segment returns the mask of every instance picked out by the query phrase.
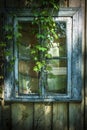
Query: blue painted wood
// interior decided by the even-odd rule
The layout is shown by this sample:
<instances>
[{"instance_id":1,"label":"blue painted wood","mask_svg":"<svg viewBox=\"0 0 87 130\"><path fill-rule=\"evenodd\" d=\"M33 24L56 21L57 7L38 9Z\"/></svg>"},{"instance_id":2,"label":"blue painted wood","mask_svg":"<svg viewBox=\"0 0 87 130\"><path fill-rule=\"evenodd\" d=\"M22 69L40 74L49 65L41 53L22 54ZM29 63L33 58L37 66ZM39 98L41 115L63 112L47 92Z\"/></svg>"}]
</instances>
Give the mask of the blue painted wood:
<instances>
[{"instance_id":1,"label":"blue painted wood","mask_svg":"<svg viewBox=\"0 0 87 130\"><path fill-rule=\"evenodd\" d=\"M16 83L15 84L15 80L18 81L18 67L17 69L18 63L18 58L17 51L15 50L14 52L14 48L16 49L16 46L14 46L15 42L16 39L13 40L11 45L10 48L9 48L12 54L12 57L15 55L17 59L16 60L14 69L10 73L5 67L5 100L8 101L14 101L21 102L19 101L28 102L39 102L41 101L48 102L67 101L81 101L82 97L81 95L82 85L82 70L81 66L82 54L82 39L81 22L81 10L77 8L62 8L58 11L60 12L54 16L64 17L67 16L66 21L69 25L69 28L67 28L68 35L67 38L68 44L67 48L68 54L68 79L67 94L54 94L56 95L50 94L44 94L45 92L43 89L43 95L28 95L21 95L23 96L18 95L18 87ZM16 25L17 20L25 20L26 21L33 18L31 17L33 16L30 10L28 9L18 10L18 9L16 10L8 10L6 15L7 17L8 18L4 20L9 23L13 23L13 19L15 20L14 25L14 30ZM11 57L6 57L6 66L9 66L9 60ZM70 21L70 24L67 22ZM15 14L17 15L12 15Z\"/></svg>"}]
</instances>

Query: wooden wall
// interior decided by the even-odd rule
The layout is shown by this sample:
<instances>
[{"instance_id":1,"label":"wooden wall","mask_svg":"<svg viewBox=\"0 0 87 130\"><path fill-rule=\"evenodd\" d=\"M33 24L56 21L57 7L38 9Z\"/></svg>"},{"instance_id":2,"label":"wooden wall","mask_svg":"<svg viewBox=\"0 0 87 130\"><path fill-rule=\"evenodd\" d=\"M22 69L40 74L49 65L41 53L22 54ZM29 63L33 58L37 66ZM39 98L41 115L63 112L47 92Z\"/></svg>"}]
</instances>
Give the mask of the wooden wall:
<instances>
[{"instance_id":1,"label":"wooden wall","mask_svg":"<svg viewBox=\"0 0 87 130\"><path fill-rule=\"evenodd\" d=\"M63 7L81 7L82 9L82 17L83 37L82 43L83 59L83 63L82 61L83 67L83 77L82 96L82 102L67 102L49 103L51 102L46 103L42 102L38 103L7 103L2 101L1 103L0 110L0 130L87 130L87 88L87 55L86 57L87 49L87 32L86 34L87 28L87 22L86 24L87 18L87 1L85 0L60 0L60 6ZM24 4L25 0L9 0L3 1L5 0L0 0L0 8L7 7L12 7L10 8L17 7L15 8L24 7ZM4 107L3 105L4 103Z\"/></svg>"}]
</instances>

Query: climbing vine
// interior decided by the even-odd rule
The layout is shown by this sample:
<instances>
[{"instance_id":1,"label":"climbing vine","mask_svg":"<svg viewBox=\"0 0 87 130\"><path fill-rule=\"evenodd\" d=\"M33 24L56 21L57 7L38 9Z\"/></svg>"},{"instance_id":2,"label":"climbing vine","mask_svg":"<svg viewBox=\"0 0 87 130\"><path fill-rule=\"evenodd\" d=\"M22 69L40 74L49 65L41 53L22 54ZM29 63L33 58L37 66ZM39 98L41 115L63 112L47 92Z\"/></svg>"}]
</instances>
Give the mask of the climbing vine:
<instances>
[{"instance_id":1,"label":"climbing vine","mask_svg":"<svg viewBox=\"0 0 87 130\"><path fill-rule=\"evenodd\" d=\"M48 70L49 68L46 64L46 59L51 57L51 54L48 53L49 50L52 45L52 44L54 41L54 39L58 39L58 35L56 31L57 29L56 23L55 22L53 16L56 10L57 12L59 8L59 7L58 3L54 0L41 0L39 3L40 7L36 8L32 6L31 8L33 13L34 18L32 22L32 24L37 24L39 29L39 31L37 32L35 32L36 37L38 42L35 44L31 51L32 56L33 54L33 59L35 62L34 71L39 72L37 71L41 71L41 69L45 67L45 70ZM36 0L28 0L27 2L28 6L33 5L33 2Z\"/></svg>"},{"instance_id":2,"label":"climbing vine","mask_svg":"<svg viewBox=\"0 0 87 130\"><path fill-rule=\"evenodd\" d=\"M34 71L38 72L42 70L41 69L45 67L45 70L48 69L46 65L46 59L51 57L51 53L50 55L48 52L53 43L54 39L58 39L58 34L56 32L56 24L54 20L53 15L55 12L56 10L58 13L59 7L58 1L57 3L56 0L42 0L38 1L38 0L35 2L35 0L26 0L26 6L31 8L32 13L34 17L32 24L37 24L39 29L39 31L37 32L35 32L36 37L38 42L35 44L31 50L31 54L33 59L35 62ZM14 39L14 35L16 35L17 39L19 39L21 35L19 32L17 34L13 34L13 25L7 24L3 28L5 32L4 37L4 41L1 41L0 44L0 48L3 48L3 54L2 52L3 57L7 57L7 62L9 62L8 68L6 68L10 70L8 71L11 71L14 65L15 59L15 57L12 57L11 50L9 50L11 41ZM4 76L2 75L0 75L0 80L4 78ZM2 70L3 63L0 67ZM36 5L38 4L39 6Z\"/></svg>"}]
</instances>

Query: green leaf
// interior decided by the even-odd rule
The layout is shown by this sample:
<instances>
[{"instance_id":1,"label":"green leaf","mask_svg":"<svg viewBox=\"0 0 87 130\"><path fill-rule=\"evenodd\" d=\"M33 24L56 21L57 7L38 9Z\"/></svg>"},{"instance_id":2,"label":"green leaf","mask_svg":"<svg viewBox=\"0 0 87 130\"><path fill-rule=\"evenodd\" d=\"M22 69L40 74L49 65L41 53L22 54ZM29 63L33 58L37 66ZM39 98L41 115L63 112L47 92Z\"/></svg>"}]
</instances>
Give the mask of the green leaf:
<instances>
[{"instance_id":1,"label":"green leaf","mask_svg":"<svg viewBox=\"0 0 87 130\"><path fill-rule=\"evenodd\" d=\"M36 65L37 65L39 70L42 68L43 64L42 63L38 61L37 63L36 61Z\"/></svg>"},{"instance_id":2,"label":"green leaf","mask_svg":"<svg viewBox=\"0 0 87 130\"><path fill-rule=\"evenodd\" d=\"M12 25L5 25L4 27L5 31L12 31L13 29Z\"/></svg>"},{"instance_id":3,"label":"green leaf","mask_svg":"<svg viewBox=\"0 0 87 130\"><path fill-rule=\"evenodd\" d=\"M9 40L12 40L13 36L12 35L8 35L5 37Z\"/></svg>"},{"instance_id":4,"label":"green leaf","mask_svg":"<svg viewBox=\"0 0 87 130\"><path fill-rule=\"evenodd\" d=\"M39 71L36 65L33 69L36 73L37 72Z\"/></svg>"},{"instance_id":5,"label":"green leaf","mask_svg":"<svg viewBox=\"0 0 87 130\"><path fill-rule=\"evenodd\" d=\"M42 45L38 45L37 44L36 49L38 49L38 50L43 52L47 50L47 48L40 46Z\"/></svg>"},{"instance_id":6,"label":"green leaf","mask_svg":"<svg viewBox=\"0 0 87 130\"><path fill-rule=\"evenodd\" d=\"M5 51L4 54L6 56L10 56L11 54L11 52L9 51Z\"/></svg>"},{"instance_id":7,"label":"green leaf","mask_svg":"<svg viewBox=\"0 0 87 130\"><path fill-rule=\"evenodd\" d=\"M45 37L45 36L41 34L37 34L37 38L40 39L44 39Z\"/></svg>"},{"instance_id":8,"label":"green leaf","mask_svg":"<svg viewBox=\"0 0 87 130\"><path fill-rule=\"evenodd\" d=\"M6 43L2 42L0 43L0 47L6 47Z\"/></svg>"},{"instance_id":9,"label":"green leaf","mask_svg":"<svg viewBox=\"0 0 87 130\"><path fill-rule=\"evenodd\" d=\"M35 54L37 52L34 50L35 49L31 50L31 54Z\"/></svg>"}]
</instances>

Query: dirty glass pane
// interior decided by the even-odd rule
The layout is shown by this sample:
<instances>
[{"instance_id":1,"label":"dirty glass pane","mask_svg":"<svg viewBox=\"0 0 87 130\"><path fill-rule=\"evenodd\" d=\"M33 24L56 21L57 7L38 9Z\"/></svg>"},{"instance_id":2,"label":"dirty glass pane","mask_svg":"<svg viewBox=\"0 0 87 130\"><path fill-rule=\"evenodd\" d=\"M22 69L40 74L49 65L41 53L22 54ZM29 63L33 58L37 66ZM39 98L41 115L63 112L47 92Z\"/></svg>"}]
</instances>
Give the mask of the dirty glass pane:
<instances>
[{"instance_id":1,"label":"dirty glass pane","mask_svg":"<svg viewBox=\"0 0 87 130\"><path fill-rule=\"evenodd\" d=\"M35 31L37 31L37 27L36 25L32 25L30 20L30 22L28 21L29 22L24 21L22 21L18 23L19 27L20 27L19 31L21 34L22 35L19 40L20 40L19 47L18 46L19 50L19 54L18 69L19 86L19 93L22 94L34 94L38 93L39 88L38 85L38 73L34 72L33 69L33 68L35 64L33 60L32 59L31 53L30 52L33 47L34 46L36 42Z\"/></svg>"},{"instance_id":2,"label":"dirty glass pane","mask_svg":"<svg viewBox=\"0 0 87 130\"><path fill-rule=\"evenodd\" d=\"M31 23L33 21L30 21L26 22L28 21L24 22L26 21L20 21L22 22L18 22L19 30L19 32L21 35L19 39L19 58L31 58L30 52L31 50L37 42L36 35L35 35L38 30L38 26Z\"/></svg>"},{"instance_id":3,"label":"dirty glass pane","mask_svg":"<svg viewBox=\"0 0 87 130\"><path fill-rule=\"evenodd\" d=\"M66 39L67 39L66 36L66 22L58 21L56 24L56 30L55 30L58 36L58 39L54 39L54 40L51 46L49 52L48 50L49 55L50 53L52 57L67 57L67 52Z\"/></svg>"},{"instance_id":4,"label":"dirty glass pane","mask_svg":"<svg viewBox=\"0 0 87 130\"><path fill-rule=\"evenodd\" d=\"M67 64L66 60L51 60L50 62L49 60L48 68L49 66L50 70L47 75L47 83L46 90L49 92L62 93L66 93L67 87Z\"/></svg>"},{"instance_id":5,"label":"dirty glass pane","mask_svg":"<svg viewBox=\"0 0 87 130\"><path fill-rule=\"evenodd\" d=\"M48 59L47 63L48 69L49 70L47 74L47 81L46 90L47 92L58 93L66 93L67 91L67 46L66 41L67 43L66 38L67 40L66 35L66 22L61 22L60 20L57 24L56 22L57 26L57 30L56 30L58 34L58 40L54 40L54 42L53 42L51 47L48 53L51 54L52 58Z\"/></svg>"}]
</instances>

